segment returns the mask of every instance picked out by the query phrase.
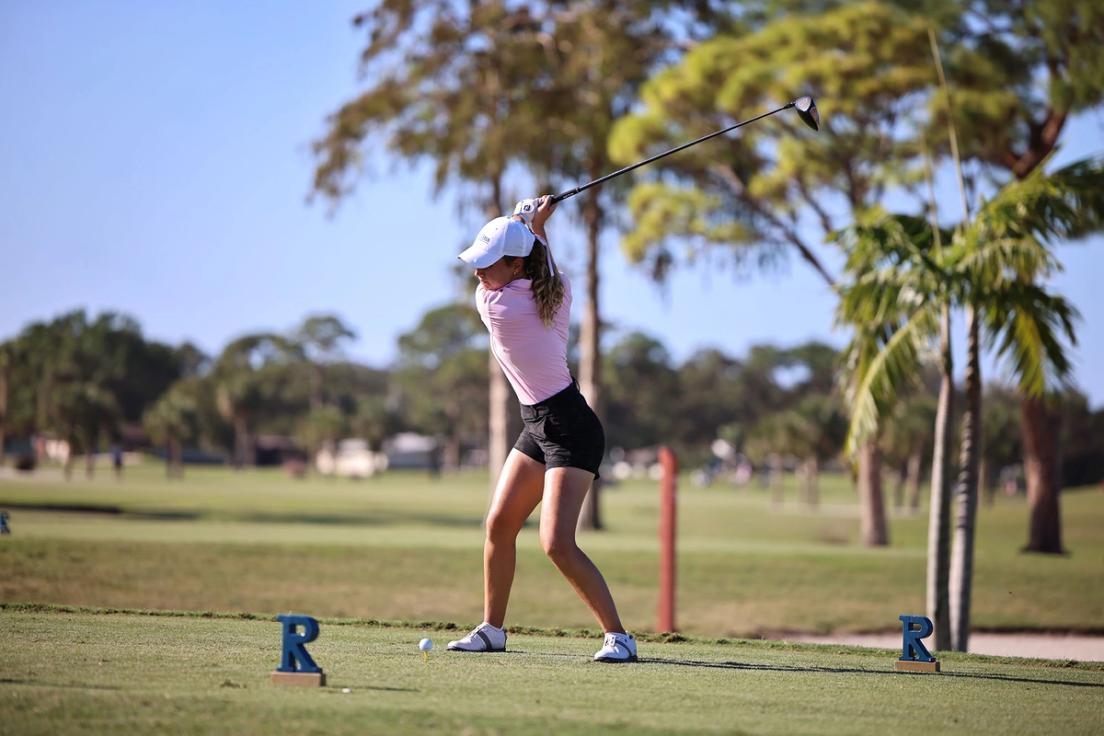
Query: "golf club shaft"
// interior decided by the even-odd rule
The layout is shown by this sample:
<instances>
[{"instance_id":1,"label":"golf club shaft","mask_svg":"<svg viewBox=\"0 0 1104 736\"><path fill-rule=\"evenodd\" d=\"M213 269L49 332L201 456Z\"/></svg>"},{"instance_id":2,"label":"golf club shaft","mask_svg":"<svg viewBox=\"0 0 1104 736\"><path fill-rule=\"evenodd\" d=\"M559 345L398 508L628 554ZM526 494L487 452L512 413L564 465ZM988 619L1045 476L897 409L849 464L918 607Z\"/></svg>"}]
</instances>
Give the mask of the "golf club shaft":
<instances>
[{"instance_id":1,"label":"golf club shaft","mask_svg":"<svg viewBox=\"0 0 1104 736\"><path fill-rule=\"evenodd\" d=\"M795 103L791 102L785 105L752 118L706 135L699 138L613 172L573 189L554 195L553 202L558 202L573 196L633 170L673 154L761 119L793 107Z\"/></svg>"}]
</instances>

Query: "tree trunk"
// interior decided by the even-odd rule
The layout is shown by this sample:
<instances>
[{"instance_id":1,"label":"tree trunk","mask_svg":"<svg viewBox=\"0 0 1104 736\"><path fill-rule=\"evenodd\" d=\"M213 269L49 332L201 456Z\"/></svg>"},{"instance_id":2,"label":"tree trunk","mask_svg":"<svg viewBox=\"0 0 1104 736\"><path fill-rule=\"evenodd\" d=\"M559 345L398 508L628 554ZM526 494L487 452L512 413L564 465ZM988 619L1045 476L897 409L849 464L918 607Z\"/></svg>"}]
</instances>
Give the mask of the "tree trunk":
<instances>
[{"instance_id":1,"label":"tree trunk","mask_svg":"<svg viewBox=\"0 0 1104 736\"><path fill-rule=\"evenodd\" d=\"M1024 551L1057 554L1063 554L1061 534L1060 505L1060 449L1058 439L1061 428L1061 415L1040 398L1028 398L1021 402L1022 433L1024 440L1024 462L1029 508L1029 539Z\"/></svg>"},{"instance_id":2,"label":"tree trunk","mask_svg":"<svg viewBox=\"0 0 1104 736\"><path fill-rule=\"evenodd\" d=\"M1061 415L1042 398L1024 397L1021 401L1023 460L1029 505L1029 541L1024 551L1062 554L1060 521L1059 496L1061 484L1061 452L1059 443ZM1055 148L1067 118L1066 112L1061 110L1048 111L1046 122L1039 129L1042 133L1032 136L1028 149L1012 156L1016 163L1010 168L1019 181L1027 178L1047 157Z\"/></svg>"},{"instance_id":3,"label":"tree trunk","mask_svg":"<svg viewBox=\"0 0 1104 736\"><path fill-rule=\"evenodd\" d=\"M989 468L990 462L988 457L985 453L984 448L979 448L978 490L979 499L983 499L988 507L993 505L994 495L992 492L992 485L989 478Z\"/></svg>"},{"instance_id":4,"label":"tree trunk","mask_svg":"<svg viewBox=\"0 0 1104 736\"><path fill-rule=\"evenodd\" d=\"M905 497L905 489L908 478L908 467L907 462L900 464L897 470L897 475L894 485L893 506L895 510L900 510L904 507Z\"/></svg>"},{"instance_id":5,"label":"tree trunk","mask_svg":"<svg viewBox=\"0 0 1104 736\"><path fill-rule=\"evenodd\" d=\"M182 479L184 475L184 469L182 459L182 444L179 440L175 439L171 441L170 451L171 453L171 462L175 469L175 476Z\"/></svg>"},{"instance_id":6,"label":"tree trunk","mask_svg":"<svg viewBox=\"0 0 1104 736\"><path fill-rule=\"evenodd\" d=\"M96 460L95 455L95 440L89 435L84 438L85 462L85 468L86 478L92 479L94 476Z\"/></svg>"},{"instance_id":7,"label":"tree trunk","mask_svg":"<svg viewBox=\"0 0 1104 736\"><path fill-rule=\"evenodd\" d=\"M923 448L917 448L909 457L907 464L907 484L908 494L907 507L910 514L915 514L919 506L921 479L921 471L923 456Z\"/></svg>"},{"instance_id":8,"label":"tree trunk","mask_svg":"<svg viewBox=\"0 0 1104 736\"><path fill-rule=\"evenodd\" d=\"M951 424L953 417L954 393L950 311L949 306L944 306L941 315L941 381L935 425L931 473L927 560L926 595L926 611L934 626L934 647L938 650L950 649L951 644L948 588L950 549L950 482Z\"/></svg>"},{"instance_id":9,"label":"tree trunk","mask_svg":"<svg viewBox=\"0 0 1104 736\"><path fill-rule=\"evenodd\" d=\"M872 437L863 441L859 451L859 484L862 541L865 546L887 546L889 542L881 475L882 465L881 454L877 444L877 437Z\"/></svg>"},{"instance_id":10,"label":"tree trunk","mask_svg":"<svg viewBox=\"0 0 1104 736\"><path fill-rule=\"evenodd\" d=\"M240 470L245 466L248 452L248 429L246 420L243 416L239 416L234 419L235 444L234 453L234 463L235 469Z\"/></svg>"},{"instance_id":11,"label":"tree trunk","mask_svg":"<svg viewBox=\"0 0 1104 736\"><path fill-rule=\"evenodd\" d=\"M454 472L458 470L460 465L460 460L461 444L459 436L452 434L447 437L444 445L443 462L444 468L448 471Z\"/></svg>"},{"instance_id":12,"label":"tree trunk","mask_svg":"<svg viewBox=\"0 0 1104 736\"><path fill-rule=\"evenodd\" d=\"M315 440L313 431L308 433L309 439L306 451L307 456L305 474L308 476L315 472L317 460L320 451L318 444Z\"/></svg>"},{"instance_id":13,"label":"tree trunk","mask_svg":"<svg viewBox=\"0 0 1104 736\"><path fill-rule=\"evenodd\" d=\"M806 502L810 507L815 509L819 503L819 465L818 460L815 456L809 458L806 463Z\"/></svg>"},{"instance_id":14,"label":"tree trunk","mask_svg":"<svg viewBox=\"0 0 1104 736\"><path fill-rule=\"evenodd\" d=\"M968 651L973 564L976 522L981 410L981 389L979 329L978 318L974 309L970 308L967 313L968 324L967 365L964 380L965 408L962 424L959 469L955 490L955 514L949 587L950 601L952 648L956 651Z\"/></svg>"},{"instance_id":15,"label":"tree trunk","mask_svg":"<svg viewBox=\"0 0 1104 736\"><path fill-rule=\"evenodd\" d=\"M786 479L786 467L782 460L782 456L775 452L771 456L771 504L780 507L785 499L785 489L783 485Z\"/></svg>"},{"instance_id":16,"label":"tree trunk","mask_svg":"<svg viewBox=\"0 0 1104 736\"><path fill-rule=\"evenodd\" d=\"M488 444L488 465L491 494L495 490L499 476L511 447L509 430L511 407L511 389L501 368L493 354L488 350L489 429ZM485 205L485 214L489 220L501 214L501 174L490 178L491 192L489 198Z\"/></svg>"},{"instance_id":17,"label":"tree trunk","mask_svg":"<svg viewBox=\"0 0 1104 736\"><path fill-rule=\"evenodd\" d=\"M173 476L173 466L174 458L173 447L174 443L172 438L167 438L165 445L165 449L166 478L170 480Z\"/></svg>"},{"instance_id":18,"label":"tree trunk","mask_svg":"<svg viewBox=\"0 0 1104 736\"><path fill-rule=\"evenodd\" d=\"M334 459L334 465L332 471L327 478L332 482L336 480L338 476L337 471L338 446L336 440L330 439L325 439L322 443L322 448L327 450L332 458ZM314 462L310 459L308 459L308 466Z\"/></svg>"},{"instance_id":19,"label":"tree trunk","mask_svg":"<svg viewBox=\"0 0 1104 736\"><path fill-rule=\"evenodd\" d=\"M780 507L784 500L784 491L783 487L784 475L784 467L782 458L779 453L772 453L770 457L770 482L772 506L776 507Z\"/></svg>"},{"instance_id":20,"label":"tree trunk","mask_svg":"<svg viewBox=\"0 0 1104 736\"><path fill-rule=\"evenodd\" d=\"M592 190L584 201L582 208L587 240L586 299L580 333L580 355L579 380L581 392L600 419L604 416L602 402L600 340L601 325L599 303L599 237L601 226L601 211L596 190ZM583 506L578 522L578 529L600 530L603 526L600 511L600 499L601 481L596 479L592 485Z\"/></svg>"}]
</instances>

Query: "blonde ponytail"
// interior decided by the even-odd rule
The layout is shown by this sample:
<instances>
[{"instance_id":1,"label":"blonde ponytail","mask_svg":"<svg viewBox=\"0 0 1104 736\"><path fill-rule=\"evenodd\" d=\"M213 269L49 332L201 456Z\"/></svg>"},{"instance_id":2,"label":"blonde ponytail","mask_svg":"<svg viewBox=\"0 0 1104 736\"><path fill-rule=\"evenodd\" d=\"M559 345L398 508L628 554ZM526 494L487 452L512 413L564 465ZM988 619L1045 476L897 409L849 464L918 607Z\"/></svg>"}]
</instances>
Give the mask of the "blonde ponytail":
<instances>
[{"instance_id":1,"label":"blonde ponytail","mask_svg":"<svg viewBox=\"0 0 1104 736\"><path fill-rule=\"evenodd\" d=\"M564 283L555 266L548 248L538 240L529 255L525 257L524 270L525 277L531 280L533 297L537 307L538 315L544 324L550 327L553 323L555 316L563 302L565 291Z\"/></svg>"}]
</instances>

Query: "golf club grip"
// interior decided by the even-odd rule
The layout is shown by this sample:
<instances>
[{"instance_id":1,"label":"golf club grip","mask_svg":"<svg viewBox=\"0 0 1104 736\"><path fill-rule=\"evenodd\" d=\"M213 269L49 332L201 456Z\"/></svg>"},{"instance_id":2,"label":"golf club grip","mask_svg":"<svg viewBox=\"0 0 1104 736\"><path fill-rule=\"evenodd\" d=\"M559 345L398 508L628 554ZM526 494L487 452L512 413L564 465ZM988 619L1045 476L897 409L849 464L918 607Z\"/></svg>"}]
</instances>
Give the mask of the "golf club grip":
<instances>
[{"instance_id":1,"label":"golf club grip","mask_svg":"<svg viewBox=\"0 0 1104 736\"><path fill-rule=\"evenodd\" d=\"M705 141L729 132L761 119L795 106L793 101L785 105L752 118L711 133L689 142L680 145L644 160L630 165L580 186L553 196L553 203L557 203L616 177Z\"/></svg>"}]
</instances>

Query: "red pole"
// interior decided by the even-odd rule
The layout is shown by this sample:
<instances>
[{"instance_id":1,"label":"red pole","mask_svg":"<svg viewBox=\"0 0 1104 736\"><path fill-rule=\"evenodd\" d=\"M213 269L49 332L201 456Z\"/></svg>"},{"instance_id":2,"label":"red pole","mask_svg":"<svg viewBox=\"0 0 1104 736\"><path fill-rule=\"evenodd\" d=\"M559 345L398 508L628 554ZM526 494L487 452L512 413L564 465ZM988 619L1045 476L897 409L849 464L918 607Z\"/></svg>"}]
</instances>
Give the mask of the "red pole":
<instances>
[{"instance_id":1,"label":"red pole","mask_svg":"<svg viewBox=\"0 0 1104 736\"><path fill-rule=\"evenodd\" d=\"M660 595L658 605L657 632L675 632L675 573L676 483L678 468L677 459L673 451L666 447L661 447L658 454L660 463L662 468L659 535L660 549Z\"/></svg>"}]
</instances>

